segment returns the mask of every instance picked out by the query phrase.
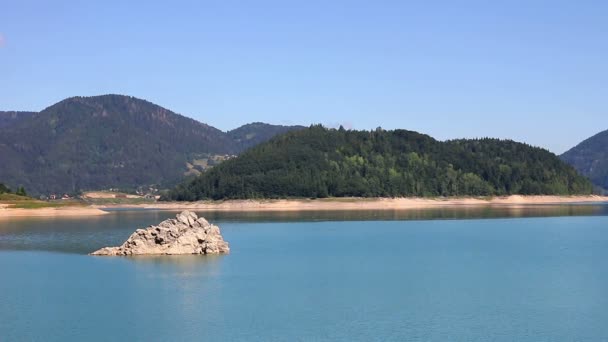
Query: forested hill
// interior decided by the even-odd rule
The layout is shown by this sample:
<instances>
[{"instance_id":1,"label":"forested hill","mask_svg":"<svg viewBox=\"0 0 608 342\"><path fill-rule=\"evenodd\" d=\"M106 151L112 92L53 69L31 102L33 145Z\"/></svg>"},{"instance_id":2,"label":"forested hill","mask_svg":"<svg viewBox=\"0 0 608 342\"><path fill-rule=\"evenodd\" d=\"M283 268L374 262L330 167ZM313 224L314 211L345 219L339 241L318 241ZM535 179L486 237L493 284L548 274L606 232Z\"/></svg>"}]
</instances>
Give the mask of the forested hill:
<instances>
[{"instance_id":1,"label":"forested hill","mask_svg":"<svg viewBox=\"0 0 608 342\"><path fill-rule=\"evenodd\" d=\"M247 151L238 157L223 163L193 180L180 185L164 197L169 200L231 199L240 198L333 197L357 196L370 197L405 196L467 196L525 194L589 194L592 190L591 182L576 173L574 169L546 150L515 142L495 139L438 141L426 135L404 130L384 131L360 131L327 129L317 125L307 129L291 132L274 138Z\"/></svg>"},{"instance_id":2,"label":"forested hill","mask_svg":"<svg viewBox=\"0 0 608 342\"><path fill-rule=\"evenodd\" d=\"M222 158L242 152L243 144L216 128L181 115L147 101L128 96L116 95L105 95L90 97L72 97L55 104L38 113L15 113L3 115L5 124L0 131L0 180L14 188L25 187L29 193L38 194L59 193L112 188L132 188L154 184L176 184L187 175L199 173ZM248 134L264 137L258 141L269 139L273 133L266 131L276 126L268 125ZM285 131L290 127L277 126Z\"/></svg>"},{"instance_id":3,"label":"forested hill","mask_svg":"<svg viewBox=\"0 0 608 342\"><path fill-rule=\"evenodd\" d=\"M608 130L599 133L587 139L568 151L564 153L561 157L564 161L571 165L582 174L590 178L593 183L597 186L604 189L608 189Z\"/></svg>"},{"instance_id":4,"label":"forested hill","mask_svg":"<svg viewBox=\"0 0 608 342\"><path fill-rule=\"evenodd\" d=\"M241 150L245 150L268 140L276 135L282 134L293 130L304 129L304 126L292 126L274 125L258 122L247 124L233 130L227 132L228 136L236 143Z\"/></svg>"},{"instance_id":5,"label":"forested hill","mask_svg":"<svg viewBox=\"0 0 608 342\"><path fill-rule=\"evenodd\" d=\"M22 120L26 119L31 116L35 114L35 112L17 111L0 111L0 128L7 127L16 124Z\"/></svg>"}]
</instances>

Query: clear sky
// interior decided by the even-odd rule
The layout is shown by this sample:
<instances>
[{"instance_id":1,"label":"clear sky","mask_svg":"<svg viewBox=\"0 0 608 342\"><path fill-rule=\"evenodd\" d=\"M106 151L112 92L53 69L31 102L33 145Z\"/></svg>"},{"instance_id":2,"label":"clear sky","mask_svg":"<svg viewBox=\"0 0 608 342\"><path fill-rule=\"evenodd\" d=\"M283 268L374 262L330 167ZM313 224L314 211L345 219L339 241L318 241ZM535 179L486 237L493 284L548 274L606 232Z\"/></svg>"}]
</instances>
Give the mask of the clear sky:
<instances>
[{"instance_id":1,"label":"clear sky","mask_svg":"<svg viewBox=\"0 0 608 342\"><path fill-rule=\"evenodd\" d=\"M356 129L405 128L427 133L439 139L486 136L516 139L560 153L591 135L608 128L608 1L357 1L319 0L291 1L153 1L49 1L5 0L0 5L0 110L40 110L64 98L77 95L126 94L142 98L225 130L253 121L287 124L322 123L331 127L341 123Z\"/></svg>"}]
</instances>

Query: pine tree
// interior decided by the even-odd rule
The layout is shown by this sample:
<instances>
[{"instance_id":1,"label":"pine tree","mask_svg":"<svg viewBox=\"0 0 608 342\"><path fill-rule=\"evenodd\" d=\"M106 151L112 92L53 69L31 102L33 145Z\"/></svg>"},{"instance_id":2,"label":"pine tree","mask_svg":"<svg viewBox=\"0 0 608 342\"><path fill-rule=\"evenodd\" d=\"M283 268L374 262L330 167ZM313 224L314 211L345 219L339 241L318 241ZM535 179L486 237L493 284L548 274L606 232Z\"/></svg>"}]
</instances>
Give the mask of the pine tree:
<instances>
[{"instance_id":1,"label":"pine tree","mask_svg":"<svg viewBox=\"0 0 608 342\"><path fill-rule=\"evenodd\" d=\"M17 191L16 194L16 195L23 196L27 196L27 194L23 186L20 186Z\"/></svg>"}]
</instances>

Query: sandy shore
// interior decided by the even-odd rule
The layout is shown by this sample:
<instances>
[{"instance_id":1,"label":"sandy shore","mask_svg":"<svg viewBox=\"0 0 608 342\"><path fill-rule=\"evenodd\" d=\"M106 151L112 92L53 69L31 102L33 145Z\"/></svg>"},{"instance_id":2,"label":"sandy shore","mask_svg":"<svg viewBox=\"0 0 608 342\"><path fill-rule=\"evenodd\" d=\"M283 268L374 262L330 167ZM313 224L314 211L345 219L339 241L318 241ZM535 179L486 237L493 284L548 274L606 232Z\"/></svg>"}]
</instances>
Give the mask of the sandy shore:
<instances>
[{"instance_id":1,"label":"sandy shore","mask_svg":"<svg viewBox=\"0 0 608 342\"><path fill-rule=\"evenodd\" d=\"M10 208L6 205L0 204L0 219L16 217L69 217L92 216L96 216L108 214L109 213L98 208L90 207L72 207L50 208L22 209L24 208Z\"/></svg>"},{"instance_id":2,"label":"sandy shore","mask_svg":"<svg viewBox=\"0 0 608 342\"><path fill-rule=\"evenodd\" d=\"M561 204L594 203L608 203L608 196L593 196L515 196L484 198L338 198L325 199L253 200L207 201L193 202L159 202L152 204L130 205L119 205L26 209L10 208L6 205L0 204L0 218L19 217L61 217L94 216L108 214L102 209L117 208L150 209L165 210L179 210L188 209L200 211L318 211L345 210L400 210L451 207L500 206L523 206Z\"/></svg>"},{"instance_id":3,"label":"sandy shore","mask_svg":"<svg viewBox=\"0 0 608 342\"><path fill-rule=\"evenodd\" d=\"M143 196L115 192L97 191L92 191L90 192L86 192L82 194L83 199L84 198L97 199L105 199L122 198L120 197L127 198L143 198Z\"/></svg>"},{"instance_id":4,"label":"sandy shore","mask_svg":"<svg viewBox=\"0 0 608 342\"><path fill-rule=\"evenodd\" d=\"M599 202L608 203L608 196L509 196L507 197L481 198L375 198L371 199L365 198L342 198L320 199L313 200L307 199L273 200L241 200L186 202L159 202L152 205L148 204L136 205L127 207L166 210L172 210L191 209L203 211L283 211L328 210L401 210L439 207L462 206L503 205L513 206L518 205L574 204L579 203L594 203Z\"/></svg>"}]
</instances>

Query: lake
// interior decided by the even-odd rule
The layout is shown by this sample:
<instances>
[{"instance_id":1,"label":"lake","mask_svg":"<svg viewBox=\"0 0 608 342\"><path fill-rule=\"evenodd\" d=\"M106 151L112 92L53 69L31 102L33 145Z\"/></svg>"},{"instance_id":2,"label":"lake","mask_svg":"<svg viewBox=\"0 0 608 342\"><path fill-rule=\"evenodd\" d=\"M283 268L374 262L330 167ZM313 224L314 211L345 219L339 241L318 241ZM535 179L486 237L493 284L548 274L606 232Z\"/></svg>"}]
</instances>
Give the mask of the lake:
<instances>
[{"instance_id":1,"label":"lake","mask_svg":"<svg viewBox=\"0 0 608 342\"><path fill-rule=\"evenodd\" d=\"M159 222L176 214L163 211L115 211L105 216L82 219L0 219L0 341L355 341L608 341L608 209L600 205L524 207L520 208L469 208L407 211L279 213L200 213L219 226L232 254L219 256L123 257L93 257L85 254L100 247L121 244L135 229Z\"/></svg>"}]
</instances>

